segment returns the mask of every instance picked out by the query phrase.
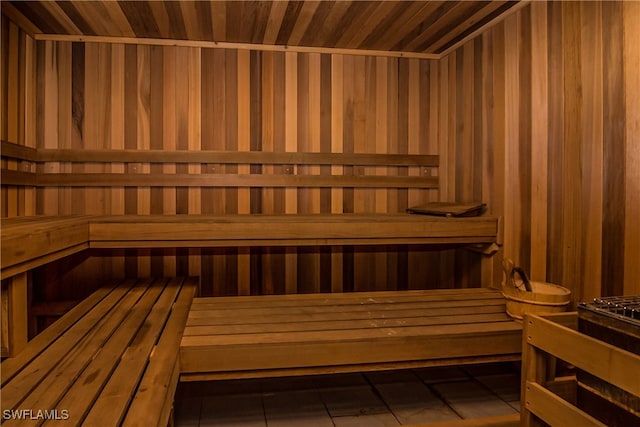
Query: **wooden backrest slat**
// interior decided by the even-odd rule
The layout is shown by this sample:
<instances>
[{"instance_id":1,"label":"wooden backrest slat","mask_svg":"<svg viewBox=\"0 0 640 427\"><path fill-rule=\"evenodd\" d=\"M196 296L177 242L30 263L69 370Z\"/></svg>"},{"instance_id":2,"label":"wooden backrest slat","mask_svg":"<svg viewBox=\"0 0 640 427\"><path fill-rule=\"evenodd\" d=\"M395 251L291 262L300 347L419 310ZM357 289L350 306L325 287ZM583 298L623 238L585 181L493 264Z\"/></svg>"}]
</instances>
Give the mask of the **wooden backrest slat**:
<instances>
[{"instance_id":1,"label":"wooden backrest slat","mask_svg":"<svg viewBox=\"0 0 640 427\"><path fill-rule=\"evenodd\" d=\"M187 278L184 283L180 293L172 309L171 316L151 358L150 363L140 384L136 395L128 411L127 417L122 425L130 426L161 425L164 420L160 419L161 414L150 409L160 407L165 403L167 392L175 387L179 376L178 361L179 347L191 304L198 284L196 278ZM157 415L158 419L153 420L153 415Z\"/></svg>"},{"instance_id":2,"label":"wooden backrest slat","mask_svg":"<svg viewBox=\"0 0 640 427\"><path fill-rule=\"evenodd\" d=\"M438 188L438 177L422 176L387 176L365 175L325 175L261 174L143 174L118 173L47 173L38 175L33 185L40 187L62 186L67 187L149 187L220 187L224 188L233 187L241 187L268 188L276 187L345 188L407 188L434 189Z\"/></svg>"},{"instance_id":3,"label":"wooden backrest slat","mask_svg":"<svg viewBox=\"0 0 640 427\"><path fill-rule=\"evenodd\" d=\"M164 331L165 324L171 312L171 308L180 289L182 283L174 278L162 287L162 294L157 300L148 315L142 328L138 331L126 351L122 356L117 367L111 374L100 394L100 398L93 405L87 414L88 418L83 421L84 425L91 425L94 420L98 422L107 416L122 420L136 390L138 384L142 378L153 350L159 338ZM156 283L155 287L160 288L160 284Z\"/></svg>"},{"instance_id":4,"label":"wooden backrest slat","mask_svg":"<svg viewBox=\"0 0 640 427\"><path fill-rule=\"evenodd\" d=\"M215 151L207 150L195 151L173 150L108 150L86 149L40 149L36 150L3 143L3 156L39 162L106 163L167 163L218 164L298 165L391 166L412 166L439 167L439 155L413 154L344 153L296 152L238 151Z\"/></svg>"}]
</instances>

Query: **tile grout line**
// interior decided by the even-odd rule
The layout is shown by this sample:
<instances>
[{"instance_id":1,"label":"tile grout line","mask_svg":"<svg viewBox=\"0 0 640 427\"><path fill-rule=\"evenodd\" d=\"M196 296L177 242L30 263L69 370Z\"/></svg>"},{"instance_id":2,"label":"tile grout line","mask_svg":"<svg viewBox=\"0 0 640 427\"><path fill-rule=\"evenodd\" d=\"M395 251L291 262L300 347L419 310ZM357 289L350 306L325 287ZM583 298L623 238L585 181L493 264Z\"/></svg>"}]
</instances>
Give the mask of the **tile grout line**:
<instances>
[{"instance_id":1,"label":"tile grout line","mask_svg":"<svg viewBox=\"0 0 640 427\"><path fill-rule=\"evenodd\" d=\"M380 399L389 412L394 418L397 421L398 425L402 426L403 425L401 421L400 421L395 413L391 408L386 400L382 395L375 385L371 380L366 374L363 374L364 378L371 388L374 395Z\"/></svg>"}]
</instances>

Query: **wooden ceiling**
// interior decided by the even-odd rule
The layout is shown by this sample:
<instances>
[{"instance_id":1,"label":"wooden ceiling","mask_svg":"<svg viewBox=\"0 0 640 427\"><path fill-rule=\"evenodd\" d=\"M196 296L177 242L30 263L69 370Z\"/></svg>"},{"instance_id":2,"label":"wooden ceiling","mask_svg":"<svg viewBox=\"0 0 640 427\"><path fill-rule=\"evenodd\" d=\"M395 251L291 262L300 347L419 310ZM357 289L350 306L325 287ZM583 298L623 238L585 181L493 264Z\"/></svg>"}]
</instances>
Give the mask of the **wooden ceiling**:
<instances>
[{"instance_id":1,"label":"wooden ceiling","mask_svg":"<svg viewBox=\"0 0 640 427\"><path fill-rule=\"evenodd\" d=\"M127 37L234 43L407 52L438 55L518 4L512 1L119 1L94 0L90 1L2 1L2 8L29 24L34 34Z\"/></svg>"}]
</instances>

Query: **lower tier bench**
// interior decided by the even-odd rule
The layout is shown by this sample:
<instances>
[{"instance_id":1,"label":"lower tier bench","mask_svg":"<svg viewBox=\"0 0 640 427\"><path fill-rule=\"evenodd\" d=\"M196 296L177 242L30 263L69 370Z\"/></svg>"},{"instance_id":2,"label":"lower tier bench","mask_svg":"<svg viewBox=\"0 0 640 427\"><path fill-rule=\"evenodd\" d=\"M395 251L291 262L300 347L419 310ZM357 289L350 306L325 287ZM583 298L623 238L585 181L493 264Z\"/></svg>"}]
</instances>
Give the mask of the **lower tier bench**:
<instances>
[{"instance_id":1,"label":"lower tier bench","mask_svg":"<svg viewBox=\"0 0 640 427\"><path fill-rule=\"evenodd\" d=\"M197 279L183 279L129 280L99 289L31 341L18 356L4 361L1 366L3 419L6 425L37 425L50 418L66 421L64 425L102 426L119 425L166 426L170 417L179 375L178 350L189 309L197 287Z\"/></svg>"},{"instance_id":2,"label":"lower tier bench","mask_svg":"<svg viewBox=\"0 0 640 427\"><path fill-rule=\"evenodd\" d=\"M338 294L315 294L274 296L194 298L180 348L181 381L347 372L512 360L520 360L522 327L505 314L505 300L499 291L483 288L473 289L375 292Z\"/></svg>"}]
</instances>

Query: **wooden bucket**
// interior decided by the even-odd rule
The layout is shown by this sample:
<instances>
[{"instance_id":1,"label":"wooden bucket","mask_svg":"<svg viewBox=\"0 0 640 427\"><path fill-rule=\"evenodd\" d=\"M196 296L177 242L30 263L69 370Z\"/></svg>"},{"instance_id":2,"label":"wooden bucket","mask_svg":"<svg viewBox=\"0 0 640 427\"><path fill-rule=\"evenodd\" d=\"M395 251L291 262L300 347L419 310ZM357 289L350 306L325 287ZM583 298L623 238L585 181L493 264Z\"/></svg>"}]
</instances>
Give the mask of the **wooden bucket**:
<instances>
[{"instance_id":1,"label":"wooden bucket","mask_svg":"<svg viewBox=\"0 0 640 427\"><path fill-rule=\"evenodd\" d=\"M523 271L506 260L505 273L509 268L503 288L502 293L506 300L506 310L508 315L515 319L522 320L525 313L549 313L562 312L566 311L570 302L571 292L566 288L549 282L529 281ZM515 278L515 274L520 274L520 280Z\"/></svg>"}]
</instances>

